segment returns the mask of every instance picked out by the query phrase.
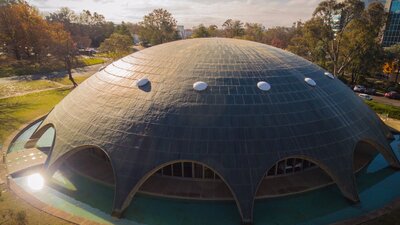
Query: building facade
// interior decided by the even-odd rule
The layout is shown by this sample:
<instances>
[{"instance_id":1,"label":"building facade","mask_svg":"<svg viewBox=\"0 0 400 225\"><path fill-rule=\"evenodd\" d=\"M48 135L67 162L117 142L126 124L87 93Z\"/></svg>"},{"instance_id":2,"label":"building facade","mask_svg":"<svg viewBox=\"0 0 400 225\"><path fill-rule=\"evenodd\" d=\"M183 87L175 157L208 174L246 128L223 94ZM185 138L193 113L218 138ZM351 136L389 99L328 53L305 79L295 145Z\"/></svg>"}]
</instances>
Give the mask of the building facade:
<instances>
[{"instance_id":1,"label":"building facade","mask_svg":"<svg viewBox=\"0 0 400 225\"><path fill-rule=\"evenodd\" d=\"M386 6L385 8L388 10L389 14L388 21L386 25L382 42L382 46L387 47L396 44L400 42L400 0L391 0L387 1Z\"/></svg>"}]
</instances>

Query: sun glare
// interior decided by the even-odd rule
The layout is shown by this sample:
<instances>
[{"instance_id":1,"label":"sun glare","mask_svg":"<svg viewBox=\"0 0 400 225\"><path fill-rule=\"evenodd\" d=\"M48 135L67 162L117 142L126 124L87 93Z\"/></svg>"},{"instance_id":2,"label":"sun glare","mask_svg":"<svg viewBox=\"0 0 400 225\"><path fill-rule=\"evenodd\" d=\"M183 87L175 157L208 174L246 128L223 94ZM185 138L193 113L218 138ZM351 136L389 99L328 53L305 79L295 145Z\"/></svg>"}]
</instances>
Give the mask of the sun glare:
<instances>
[{"instance_id":1,"label":"sun glare","mask_svg":"<svg viewBox=\"0 0 400 225\"><path fill-rule=\"evenodd\" d=\"M44 179L42 175L38 173L36 173L29 176L28 177L28 186L33 190L41 190L44 186Z\"/></svg>"}]
</instances>

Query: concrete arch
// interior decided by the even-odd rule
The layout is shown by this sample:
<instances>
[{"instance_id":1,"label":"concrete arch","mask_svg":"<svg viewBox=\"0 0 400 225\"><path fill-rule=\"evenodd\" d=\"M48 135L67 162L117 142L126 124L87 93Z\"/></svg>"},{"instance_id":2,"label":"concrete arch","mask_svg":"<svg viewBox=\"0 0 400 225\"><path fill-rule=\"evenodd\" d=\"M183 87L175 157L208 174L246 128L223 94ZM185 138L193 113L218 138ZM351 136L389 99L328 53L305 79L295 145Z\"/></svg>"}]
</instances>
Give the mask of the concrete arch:
<instances>
[{"instance_id":1,"label":"concrete arch","mask_svg":"<svg viewBox=\"0 0 400 225\"><path fill-rule=\"evenodd\" d=\"M364 143L369 145L374 148L377 152L381 153L390 166L391 167L395 169L400 169L400 164L399 160L389 145L386 146L386 147L382 145L371 139L365 138L367 139L362 139L360 140L354 145L352 153L352 158L353 162L354 163L355 157L355 153L359 144ZM353 164L353 165L354 168L354 164Z\"/></svg>"},{"instance_id":2,"label":"concrete arch","mask_svg":"<svg viewBox=\"0 0 400 225\"><path fill-rule=\"evenodd\" d=\"M253 213L254 209L254 205L255 197L260 187L265 175L277 163L283 160L288 159L294 158L306 160L315 164L329 176L338 187L344 197L354 203L359 202L359 198L355 184L354 175L350 172L349 176L342 177L336 172L323 162L311 156L303 155L292 155L287 157L281 158L278 160L271 166L266 169L262 177L258 183L256 188L254 194L251 211Z\"/></svg>"},{"instance_id":3,"label":"concrete arch","mask_svg":"<svg viewBox=\"0 0 400 225\"><path fill-rule=\"evenodd\" d=\"M228 188L230 191L235 201L238 208L239 213L243 221L243 219L244 219L240 203L236 195L236 194L230 186L229 184L221 174L221 173L216 170L210 166L204 163L198 161L192 160L173 160L175 161L170 161L162 164L152 169L145 174L136 184L124 201L122 206L121 209L116 212L112 213L118 217L122 216L123 212L129 207L133 198L138 191L141 186L153 175L159 170L169 165L171 165L175 163L184 162L189 162L198 164L207 167L220 177L220 178Z\"/></svg>"},{"instance_id":4,"label":"concrete arch","mask_svg":"<svg viewBox=\"0 0 400 225\"><path fill-rule=\"evenodd\" d=\"M38 141L42 136L48 129L53 128L55 132L53 141L52 146L56 145L55 144L56 134L57 131L54 125L55 124L49 123L45 125L40 125L40 127L35 131L27 142L24 147L27 148L34 148L36 145Z\"/></svg>"},{"instance_id":5,"label":"concrete arch","mask_svg":"<svg viewBox=\"0 0 400 225\"><path fill-rule=\"evenodd\" d=\"M117 183L115 166L109 154L103 149L97 146L93 145L86 145L82 146L79 146L58 157L53 163L49 164L46 162L47 167L46 172L46 176L51 177L67 159L76 154L82 151L84 151L90 149L95 149L99 150L105 155L106 155L110 162L114 178L114 181ZM116 195L117 190L115 188L114 193L114 197L113 201L115 202ZM50 157L48 157L49 161Z\"/></svg>"}]
</instances>

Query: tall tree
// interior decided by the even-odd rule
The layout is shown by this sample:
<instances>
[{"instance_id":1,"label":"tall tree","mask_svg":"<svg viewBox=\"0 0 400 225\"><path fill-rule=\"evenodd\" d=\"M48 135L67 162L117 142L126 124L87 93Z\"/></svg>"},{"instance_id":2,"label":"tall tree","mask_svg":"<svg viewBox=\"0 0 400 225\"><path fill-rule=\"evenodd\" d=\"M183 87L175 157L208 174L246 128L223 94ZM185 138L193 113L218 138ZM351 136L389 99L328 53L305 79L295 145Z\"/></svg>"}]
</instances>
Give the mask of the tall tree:
<instances>
[{"instance_id":1,"label":"tall tree","mask_svg":"<svg viewBox=\"0 0 400 225\"><path fill-rule=\"evenodd\" d=\"M265 28L262 24L254 23L246 23L245 26L245 34L244 38L248 40L259 42L263 42L264 38L264 32Z\"/></svg>"},{"instance_id":2,"label":"tall tree","mask_svg":"<svg viewBox=\"0 0 400 225\"><path fill-rule=\"evenodd\" d=\"M239 20L235 20L229 19L225 21L222 26L224 28L225 34L226 37L231 38L239 37L243 36L245 31L243 25L243 23Z\"/></svg>"},{"instance_id":3,"label":"tall tree","mask_svg":"<svg viewBox=\"0 0 400 225\"><path fill-rule=\"evenodd\" d=\"M113 59L119 58L131 52L130 49L131 45L133 44L132 39L130 36L117 33L114 33L100 45L99 50L103 52L106 52L111 55Z\"/></svg>"},{"instance_id":4,"label":"tall tree","mask_svg":"<svg viewBox=\"0 0 400 225\"><path fill-rule=\"evenodd\" d=\"M74 87L78 86L74 79L72 75L72 70L74 62L76 62L77 51L77 47L72 38L69 32L65 31L63 25L60 23L50 23L51 39L51 46L50 51L53 56L58 59L64 62L65 68L68 74L69 79L72 83Z\"/></svg>"},{"instance_id":5,"label":"tall tree","mask_svg":"<svg viewBox=\"0 0 400 225\"><path fill-rule=\"evenodd\" d=\"M141 27L139 34L143 42L147 42L153 45L160 44L178 39L178 33L176 27L177 22L167 10L159 8L161 9L156 9L152 12L145 16L144 17L143 21L139 23Z\"/></svg>"},{"instance_id":6,"label":"tall tree","mask_svg":"<svg viewBox=\"0 0 400 225\"><path fill-rule=\"evenodd\" d=\"M317 63L326 68L332 70L335 75L342 75L349 69L350 65L355 69L356 61L363 62L369 57L365 57L374 49L379 48L378 44L379 40L380 30L383 25L385 15L383 7L380 3L371 4L367 10L364 10L364 3L359 0L347 0L339 3L334 0L327 0L320 3L314 12L313 18L302 25L298 34L292 39L292 43L289 49L294 52L312 60Z\"/></svg>"}]
</instances>

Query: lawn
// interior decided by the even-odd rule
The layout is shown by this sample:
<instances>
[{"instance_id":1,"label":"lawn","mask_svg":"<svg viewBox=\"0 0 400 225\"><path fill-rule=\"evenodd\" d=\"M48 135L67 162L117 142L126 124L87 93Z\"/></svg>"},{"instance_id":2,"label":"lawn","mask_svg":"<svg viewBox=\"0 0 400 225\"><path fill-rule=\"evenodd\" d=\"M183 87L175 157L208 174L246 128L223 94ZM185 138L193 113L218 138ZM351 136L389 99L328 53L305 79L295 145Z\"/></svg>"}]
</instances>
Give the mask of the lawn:
<instances>
[{"instance_id":1,"label":"lawn","mask_svg":"<svg viewBox=\"0 0 400 225\"><path fill-rule=\"evenodd\" d=\"M72 85L71 81L69 80L68 76L66 76L62 78L58 78L50 79L53 81L59 83L63 85ZM88 78L90 77L88 76L73 76L74 80L79 84L81 83Z\"/></svg>"},{"instance_id":2,"label":"lawn","mask_svg":"<svg viewBox=\"0 0 400 225\"><path fill-rule=\"evenodd\" d=\"M365 103L371 107L376 113L381 114L390 118L400 120L400 107L393 106L375 102L373 101L365 101Z\"/></svg>"},{"instance_id":3,"label":"lawn","mask_svg":"<svg viewBox=\"0 0 400 225\"><path fill-rule=\"evenodd\" d=\"M56 88L60 86L60 85L54 82L47 80L40 80L26 81L22 81L8 82L0 83L0 98L3 97L15 95L21 93L38 90L50 88Z\"/></svg>"},{"instance_id":4,"label":"lawn","mask_svg":"<svg viewBox=\"0 0 400 225\"><path fill-rule=\"evenodd\" d=\"M0 195L0 224L9 225L68 225L72 223L70 223L50 215L39 210L31 206L24 201L20 199L13 194L7 191Z\"/></svg>"},{"instance_id":5,"label":"lawn","mask_svg":"<svg viewBox=\"0 0 400 225\"><path fill-rule=\"evenodd\" d=\"M59 89L30 94L22 96L3 99L0 99L0 145L5 141L5 138L20 127L22 125L38 117L47 113L65 96L70 92L70 89L63 88L65 89Z\"/></svg>"}]
</instances>

